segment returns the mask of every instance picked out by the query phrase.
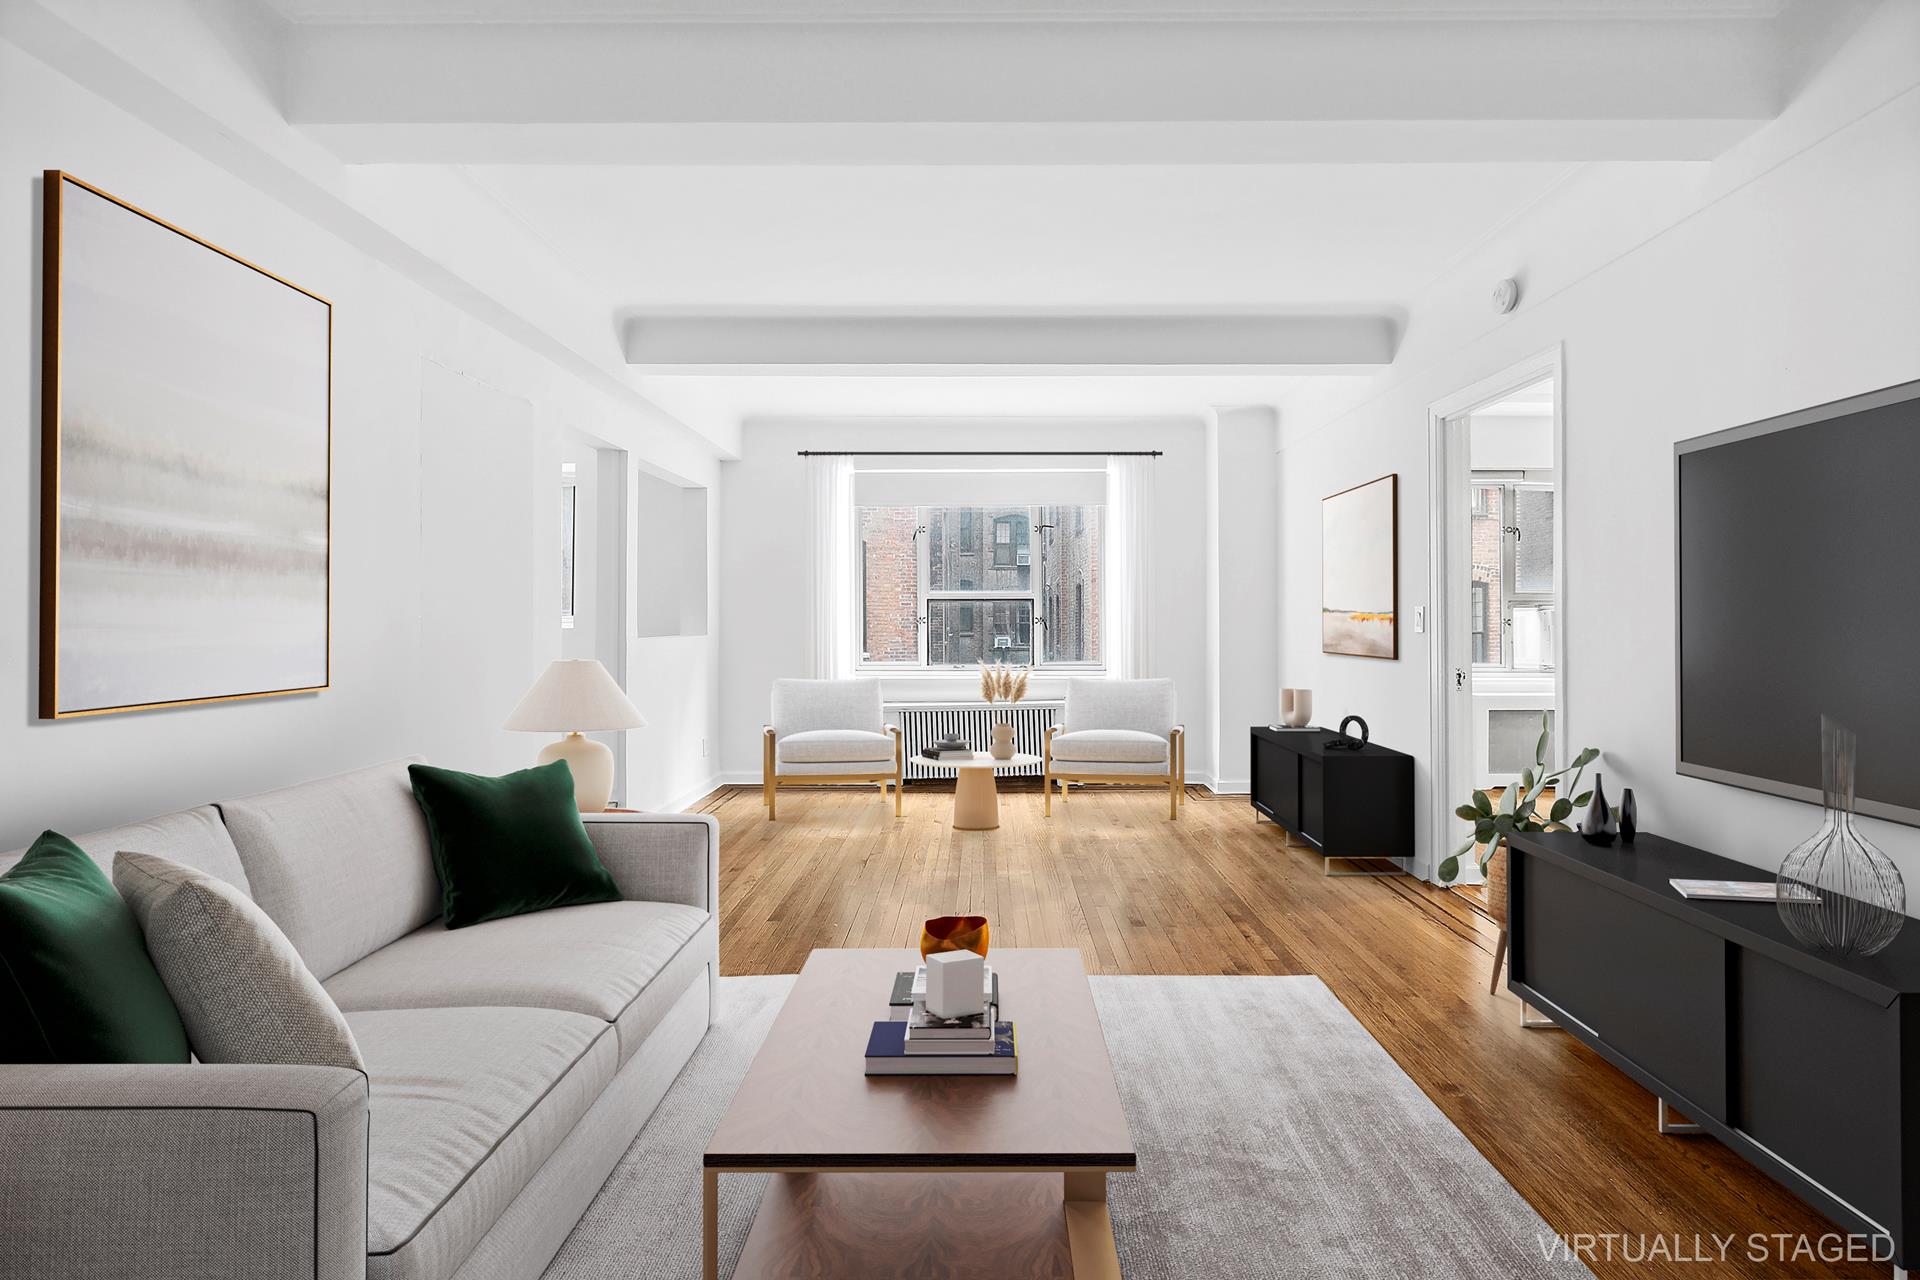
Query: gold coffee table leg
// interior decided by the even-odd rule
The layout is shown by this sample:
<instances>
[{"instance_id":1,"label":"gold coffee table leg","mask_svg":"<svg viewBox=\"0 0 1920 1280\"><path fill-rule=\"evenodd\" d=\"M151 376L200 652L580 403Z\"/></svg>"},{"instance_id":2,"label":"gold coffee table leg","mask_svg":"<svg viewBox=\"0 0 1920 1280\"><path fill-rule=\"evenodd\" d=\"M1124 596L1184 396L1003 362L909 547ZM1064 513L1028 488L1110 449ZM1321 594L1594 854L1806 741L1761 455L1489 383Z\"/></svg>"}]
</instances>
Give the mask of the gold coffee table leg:
<instances>
[{"instance_id":1,"label":"gold coffee table leg","mask_svg":"<svg viewBox=\"0 0 1920 1280\"><path fill-rule=\"evenodd\" d=\"M1075 1280L1122 1280L1107 1202L1106 1175L1099 1172L1065 1172L1064 1177L1064 1208Z\"/></svg>"},{"instance_id":2,"label":"gold coffee table leg","mask_svg":"<svg viewBox=\"0 0 1920 1280\"><path fill-rule=\"evenodd\" d=\"M993 770L984 768L961 768L957 773L952 826L958 830L994 830L999 826L996 785Z\"/></svg>"}]
</instances>

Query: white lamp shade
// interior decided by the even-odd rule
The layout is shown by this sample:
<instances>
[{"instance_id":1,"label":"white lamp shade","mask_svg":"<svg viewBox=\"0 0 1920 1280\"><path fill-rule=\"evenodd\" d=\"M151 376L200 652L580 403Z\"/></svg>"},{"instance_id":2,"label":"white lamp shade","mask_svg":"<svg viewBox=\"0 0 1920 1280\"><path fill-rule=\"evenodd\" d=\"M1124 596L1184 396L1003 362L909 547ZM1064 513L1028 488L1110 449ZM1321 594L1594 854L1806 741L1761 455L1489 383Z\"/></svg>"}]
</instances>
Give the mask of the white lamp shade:
<instances>
[{"instance_id":1,"label":"white lamp shade","mask_svg":"<svg viewBox=\"0 0 1920 1280\"><path fill-rule=\"evenodd\" d=\"M552 662L527 692L503 725L508 730L559 732L590 732L636 728L646 724L643 717L599 661L591 659L563 659Z\"/></svg>"}]
</instances>

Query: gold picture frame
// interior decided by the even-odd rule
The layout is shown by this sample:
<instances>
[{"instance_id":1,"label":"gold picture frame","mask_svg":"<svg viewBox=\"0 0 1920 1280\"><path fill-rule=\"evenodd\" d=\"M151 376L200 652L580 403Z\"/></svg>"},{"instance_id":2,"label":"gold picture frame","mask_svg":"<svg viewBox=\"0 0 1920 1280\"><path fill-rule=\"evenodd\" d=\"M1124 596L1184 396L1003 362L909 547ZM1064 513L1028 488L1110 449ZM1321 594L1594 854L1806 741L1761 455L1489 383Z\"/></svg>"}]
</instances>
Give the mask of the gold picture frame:
<instances>
[{"instance_id":1,"label":"gold picture frame","mask_svg":"<svg viewBox=\"0 0 1920 1280\"><path fill-rule=\"evenodd\" d=\"M39 715L51 720L318 692L331 686L333 309L331 301L62 170L44 173L44 215L39 658Z\"/></svg>"},{"instance_id":2,"label":"gold picture frame","mask_svg":"<svg viewBox=\"0 0 1920 1280\"><path fill-rule=\"evenodd\" d=\"M1322 653L1393 661L1398 659L1398 502L1397 473L1391 473L1323 498L1322 585Z\"/></svg>"}]
</instances>

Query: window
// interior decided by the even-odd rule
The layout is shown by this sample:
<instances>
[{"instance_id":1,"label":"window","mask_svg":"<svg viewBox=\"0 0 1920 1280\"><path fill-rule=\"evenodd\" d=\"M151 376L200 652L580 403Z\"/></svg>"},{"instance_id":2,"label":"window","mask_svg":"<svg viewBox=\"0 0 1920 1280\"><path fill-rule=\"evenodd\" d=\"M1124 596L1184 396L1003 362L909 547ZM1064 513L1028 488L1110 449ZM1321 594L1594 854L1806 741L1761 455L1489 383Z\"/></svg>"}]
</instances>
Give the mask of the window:
<instances>
[{"instance_id":1,"label":"window","mask_svg":"<svg viewBox=\"0 0 1920 1280\"><path fill-rule=\"evenodd\" d=\"M1474 483L1471 521L1471 613L1474 629L1474 660L1477 664L1529 671L1552 670L1555 615L1554 586L1554 493L1550 486L1536 483L1479 480Z\"/></svg>"},{"instance_id":2,"label":"window","mask_svg":"<svg viewBox=\"0 0 1920 1280\"><path fill-rule=\"evenodd\" d=\"M858 512L862 575L860 633L862 666L951 668L998 660L1017 665L1044 664L1096 665L1100 660L1100 579L1102 524L1100 507L865 507Z\"/></svg>"},{"instance_id":3,"label":"window","mask_svg":"<svg viewBox=\"0 0 1920 1280\"><path fill-rule=\"evenodd\" d=\"M1489 662L1488 631L1488 582L1474 581L1470 588L1470 621L1472 636L1473 660L1477 665Z\"/></svg>"},{"instance_id":4,"label":"window","mask_svg":"<svg viewBox=\"0 0 1920 1280\"><path fill-rule=\"evenodd\" d=\"M1028 522L1024 516L997 516L993 523L993 564L995 568L1010 568L1028 564Z\"/></svg>"}]
</instances>

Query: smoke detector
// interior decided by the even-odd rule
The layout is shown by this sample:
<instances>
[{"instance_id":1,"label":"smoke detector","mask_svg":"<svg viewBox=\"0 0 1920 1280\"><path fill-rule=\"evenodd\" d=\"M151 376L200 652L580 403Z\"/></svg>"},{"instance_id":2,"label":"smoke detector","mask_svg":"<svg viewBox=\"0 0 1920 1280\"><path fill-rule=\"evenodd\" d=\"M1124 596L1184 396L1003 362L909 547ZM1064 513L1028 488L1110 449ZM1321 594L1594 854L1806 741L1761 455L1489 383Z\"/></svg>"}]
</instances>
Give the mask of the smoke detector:
<instances>
[{"instance_id":1,"label":"smoke detector","mask_svg":"<svg viewBox=\"0 0 1920 1280\"><path fill-rule=\"evenodd\" d=\"M1494 310L1499 314L1506 314L1512 311L1516 305L1519 295L1519 286L1514 278L1509 277L1499 281L1492 290L1491 299Z\"/></svg>"}]
</instances>

